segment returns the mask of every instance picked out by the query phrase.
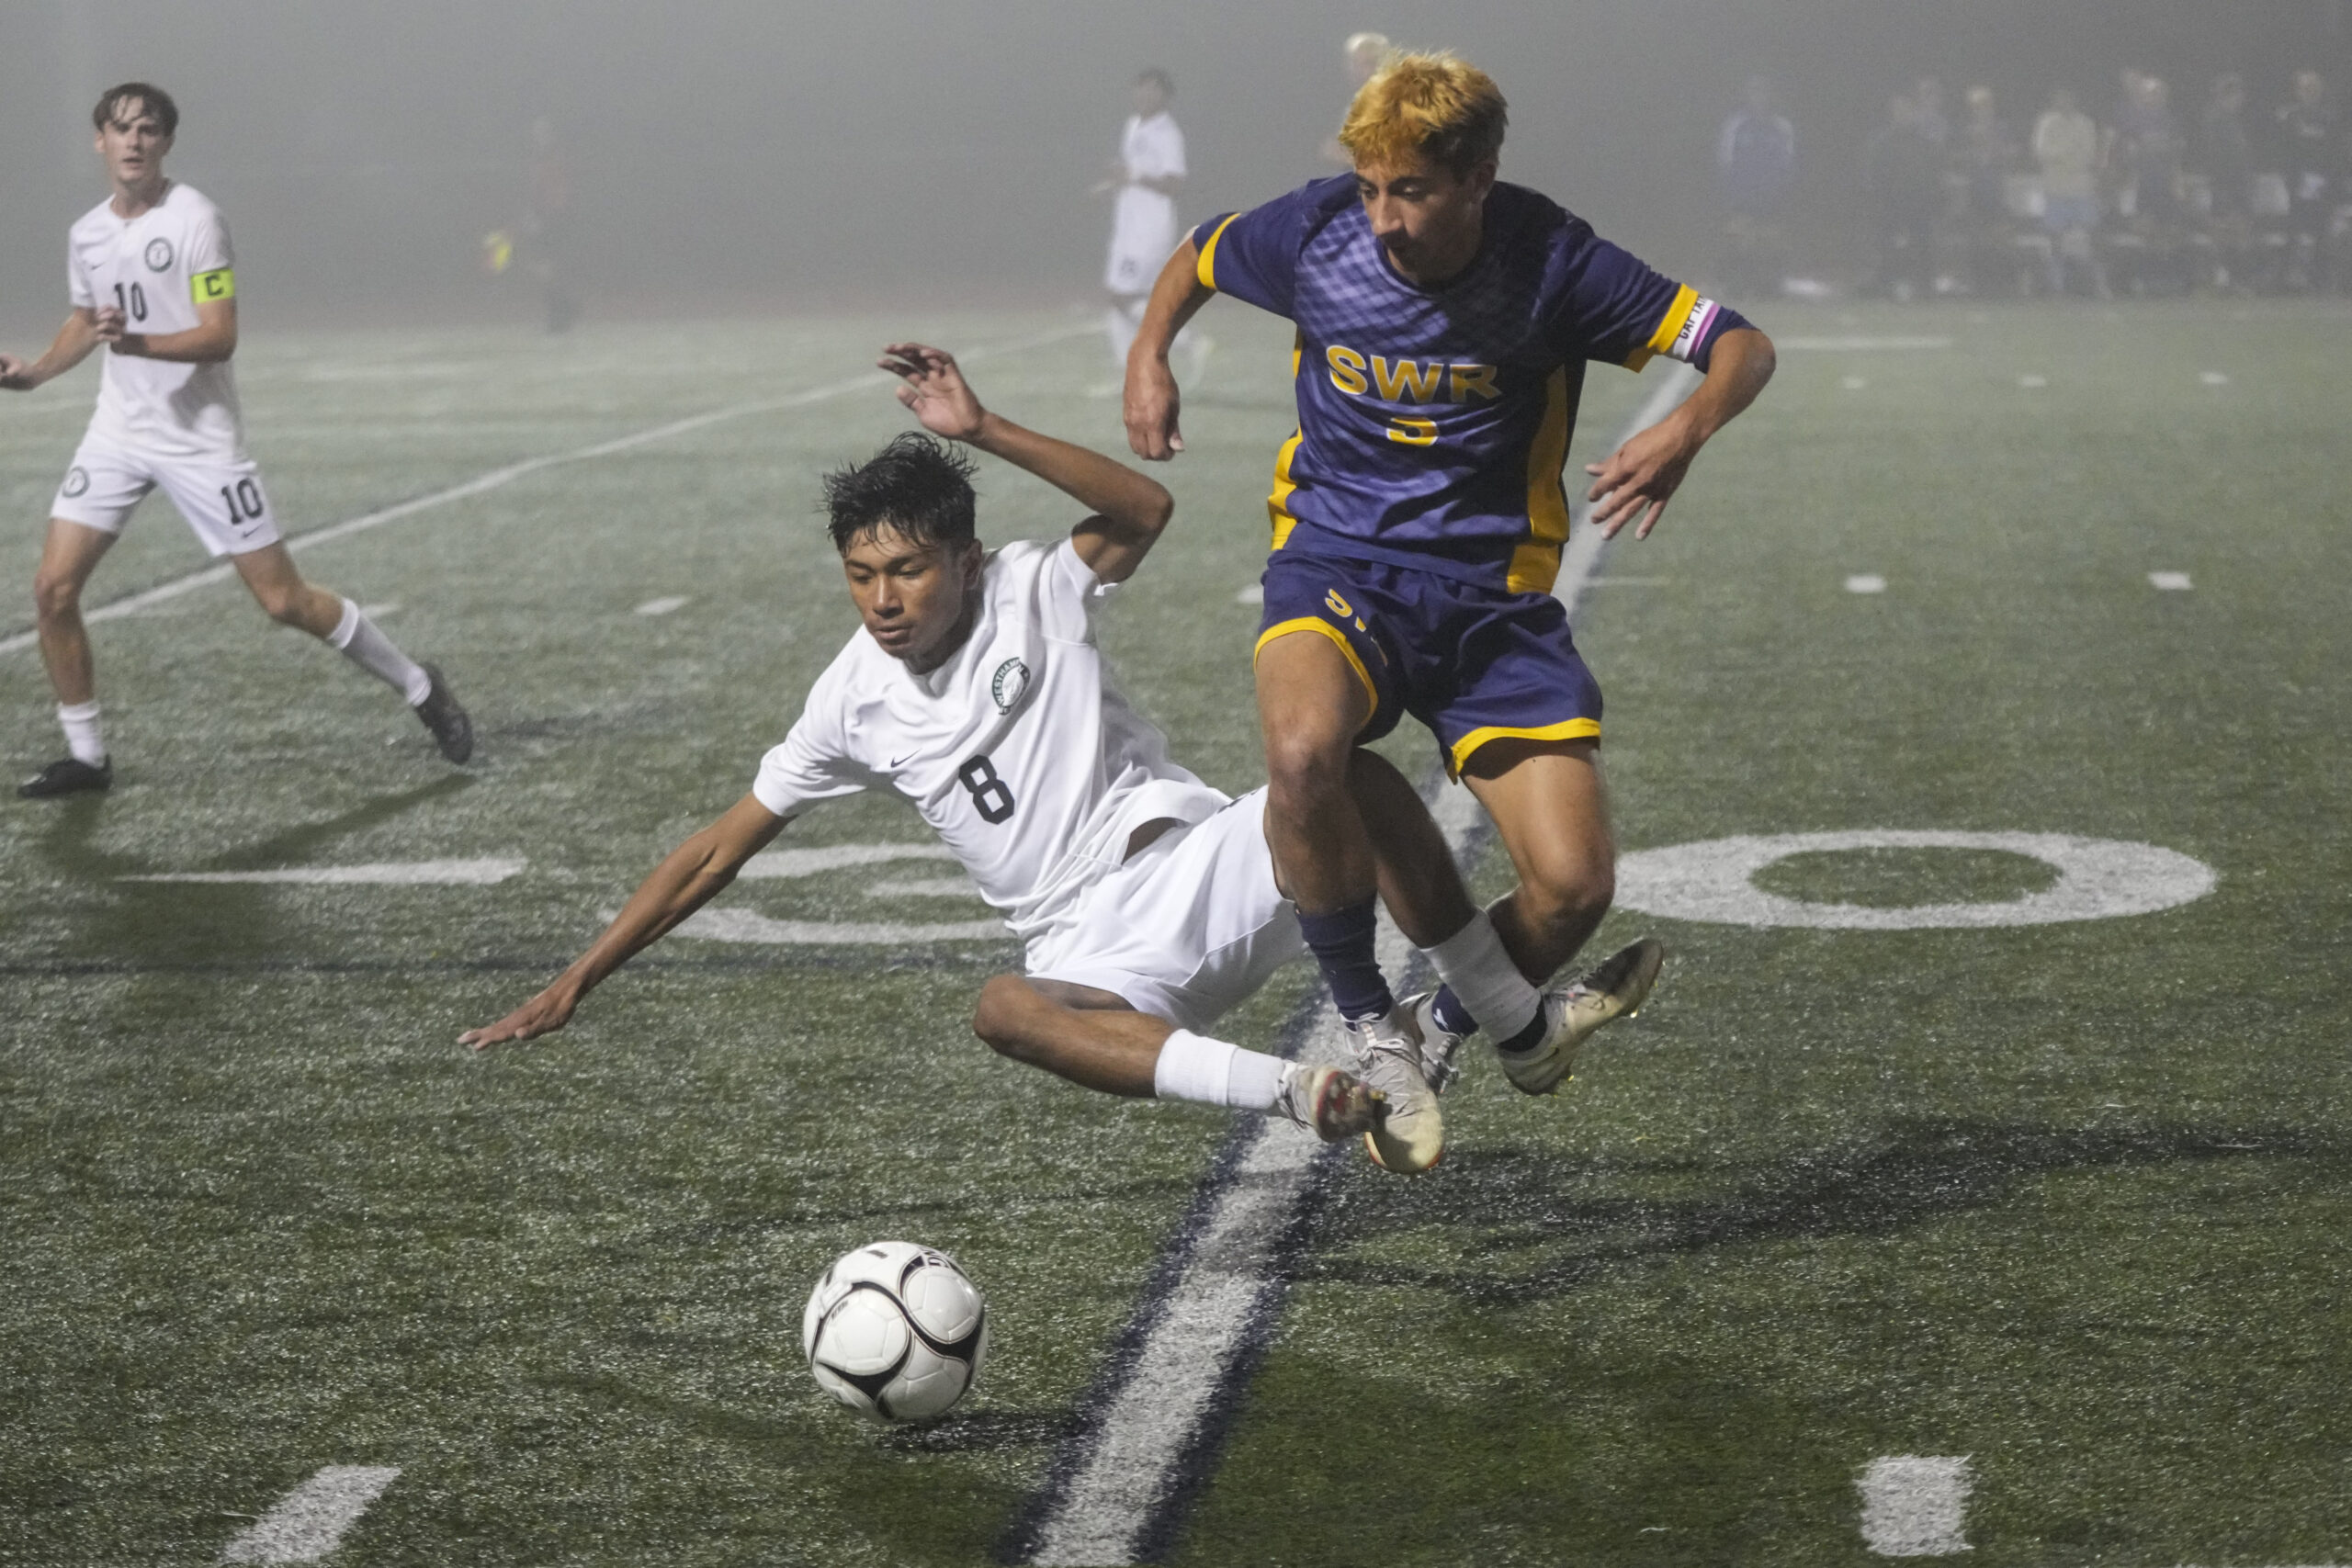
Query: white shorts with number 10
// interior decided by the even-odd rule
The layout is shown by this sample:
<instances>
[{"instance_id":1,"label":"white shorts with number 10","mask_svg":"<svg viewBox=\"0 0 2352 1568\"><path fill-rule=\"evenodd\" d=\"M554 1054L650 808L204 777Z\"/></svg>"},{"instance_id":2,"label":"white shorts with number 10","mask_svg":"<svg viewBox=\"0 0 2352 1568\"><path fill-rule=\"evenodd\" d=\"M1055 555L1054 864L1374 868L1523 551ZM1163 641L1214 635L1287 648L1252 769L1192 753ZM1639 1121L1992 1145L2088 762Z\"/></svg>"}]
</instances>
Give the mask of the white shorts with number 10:
<instances>
[{"instance_id":1,"label":"white shorts with number 10","mask_svg":"<svg viewBox=\"0 0 2352 1568\"><path fill-rule=\"evenodd\" d=\"M113 535L119 534L130 513L153 490L162 489L211 556L243 554L278 542L280 536L256 467L251 460L154 456L91 434L84 438L51 505L51 516Z\"/></svg>"}]
</instances>

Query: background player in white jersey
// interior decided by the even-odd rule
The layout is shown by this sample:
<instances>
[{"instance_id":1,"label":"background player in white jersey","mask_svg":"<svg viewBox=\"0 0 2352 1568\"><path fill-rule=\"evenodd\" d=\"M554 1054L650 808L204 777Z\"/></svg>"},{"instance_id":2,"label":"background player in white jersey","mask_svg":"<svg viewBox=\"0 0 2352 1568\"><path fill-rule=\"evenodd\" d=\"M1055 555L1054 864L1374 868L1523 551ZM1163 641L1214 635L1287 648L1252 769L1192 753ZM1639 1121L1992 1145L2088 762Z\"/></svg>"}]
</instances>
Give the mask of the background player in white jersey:
<instances>
[{"instance_id":1,"label":"background player in white jersey","mask_svg":"<svg viewBox=\"0 0 2352 1568\"><path fill-rule=\"evenodd\" d=\"M1021 541L989 553L976 540L968 463L913 433L827 481L831 532L864 626L811 688L800 720L763 761L752 793L663 861L587 952L542 992L501 1021L460 1037L477 1049L562 1028L586 992L726 886L744 863L816 803L884 784L907 799L938 832L1025 947L1025 976L998 976L984 987L973 1026L997 1051L1111 1094L1186 1099L1286 1114L1329 1139L1365 1131L1384 1162L1396 1168L1399 1138L1363 1081L1333 1069L1295 1065L1197 1034L1304 950L1294 908L1277 887L1263 829L1263 789L1233 801L1169 760L1164 736L1130 709L1111 683L1091 631L1094 609L1141 564L1173 510L1166 490L1113 458L1029 431L983 409L945 352L905 343L888 350L905 401L930 430L991 453L1052 483L1092 513L1060 543ZM1417 939L1468 919L1471 908L1443 842L1402 775L1365 752L1355 783L1359 807L1383 824L1381 882L1401 927Z\"/></svg>"},{"instance_id":2,"label":"background player in white jersey","mask_svg":"<svg viewBox=\"0 0 2352 1568\"><path fill-rule=\"evenodd\" d=\"M109 787L113 771L101 731L88 636L79 609L82 589L141 499L161 487L213 556L227 555L254 596L275 620L312 633L401 693L453 762L470 755L471 725L436 671L411 660L360 613L356 604L305 582L283 543L256 468L244 452L241 411L229 363L238 343L236 288L229 233L216 208L195 189L166 179L162 165L176 133L177 109L166 93L141 82L109 88L93 111L96 147L113 187L111 197L74 224L69 240L70 315L47 351L32 363L0 354L0 389L27 391L70 370L102 344L107 350L96 412L54 502L35 585L39 637L71 752L19 786L19 795L34 798Z\"/></svg>"},{"instance_id":3,"label":"background player in white jersey","mask_svg":"<svg viewBox=\"0 0 2352 1568\"><path fill-rule=\"evenodd\" d=\"M1168 106L1173 95L1172 78L1157 66L1141 72L1132 85L1131 113L1123 129L1120 152L1110 176L1096 186L1096 193L1113 197L1114 223L1104 277L1110 303L1104 321L1113 361L1124 376L1127 355L1158 275L1180 239L1179 213L1173 195L1188 177L1184 138ZM1208 339L1190 333L1178 343L1194 359L1191 374L1196 378Z\"/></svg>"}]
</instances>

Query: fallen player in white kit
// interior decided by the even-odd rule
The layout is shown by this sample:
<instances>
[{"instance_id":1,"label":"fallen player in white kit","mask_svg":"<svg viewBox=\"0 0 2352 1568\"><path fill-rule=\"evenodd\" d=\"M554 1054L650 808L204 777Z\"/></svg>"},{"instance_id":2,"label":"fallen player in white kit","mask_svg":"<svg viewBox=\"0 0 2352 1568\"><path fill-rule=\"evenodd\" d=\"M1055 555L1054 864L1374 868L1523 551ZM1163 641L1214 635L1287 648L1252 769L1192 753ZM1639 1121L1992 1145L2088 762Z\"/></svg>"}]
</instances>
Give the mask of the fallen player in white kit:
<instances>
[{"instance_id":1,"label":"fallen player in white kit","mask_svg":"<svg viewBox=\"0 0 2352 1568\"><path fill-rule=\"evenodd\" d=\"M1024 975L995 976L981 992L973 1028L999 1052L1110 1094L1192 1100L1285 1115L1329 1140L1364 1132L1379 1150L1389 1136L1378 1086L1395 1064L1363 1062L1363 1076L1284 1061L1199 1034L1304 950L1295 910L1278 888L1262 828L1264 790L1232 800L1169 760L1164 737L1120 698L1094 641L1091 616L1111 588L1132 575L1170 520L1173 500L1156 481L1109 457L1027 430L983 409L945 352L900 343L884 364L905 381L899 395L929 430L999 457L1057 487L1091 513L1063 542L1016 541L990 553L976 540L968 461L914 432L827 481L831 533L864 625L810 689L801 718L763 761L752 793L664 860L585 953L539 994L500 1022L460 1036L477 1049L562 1028L587 991L711 898L791 820L819 802L884 784L909 800L938 833L1025 948ZM1472 909L1444 842L1412 788L1385 761L1359 752L1353 793L1379 830L1381 890L1408 937L1430 941L1468 920Z\"/></svg>"},{"instance_id":2,"label":"fallen player in white kit","mask_svg":"<svg viewBox=\"0 0 2352 1568\"><path fill-rule=\"evenodd\" d=\"M450 761L464 762L471 750L471 723L435 669L408 659L350 601L307 583L294 566L243 439L242 414L229 362L237 345L236 285L228 231L216 208L194 188L165 179L162 165L175 133L178 111L166 93L143 83L128 83L107 91L93 114L97 147L114 190L72 227L69 241L70 315L48 350L32 363L0 354L0 389L27 391L69 371L102 344L107 350L96 410L54 501L35 586L39 640L71 753L19 785L20 796L45 797L109 788L113 771L101 731L89 640L79 605L83 588L141 499L161 487L213 557L225 556L272 619L311 632L402 694Z\"/></svg>"}]
</instances>

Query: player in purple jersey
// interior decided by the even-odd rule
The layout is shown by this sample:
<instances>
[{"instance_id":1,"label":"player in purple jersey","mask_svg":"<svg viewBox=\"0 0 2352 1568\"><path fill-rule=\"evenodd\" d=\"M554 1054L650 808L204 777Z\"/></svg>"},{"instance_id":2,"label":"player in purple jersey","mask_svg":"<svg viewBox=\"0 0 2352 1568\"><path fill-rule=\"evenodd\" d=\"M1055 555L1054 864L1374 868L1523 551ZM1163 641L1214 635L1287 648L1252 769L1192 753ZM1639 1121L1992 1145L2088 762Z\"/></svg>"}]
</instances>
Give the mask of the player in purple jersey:
<instances>
[{"instance_id":1,"label":"player in purple jersey","mask_svg":"<svg viewBox=\"0 0 2352 1568\"><path fill-rule=\"evenodd\" d=\"M1163 270L1128 362L1125 418L1135 452L1162 461L1182 449L1178 390L1166 358L1172 334L1216 292L1228 293L1293 321L1298 428L1278 455L1257 679L1272 789L1266 822L1276 859L1367 1074L1389 1096L1391 1125L1419 1121L1418 1169L1442 1153L1435 1090L1464 1035L1482 1026L1518 1088L1551 1093L1592 1031L1640 1005L1664 956L1655 941L1638 942L1562 991L1537 991L1592 935L1613 897L1613 850L1598 755L1601 699L1551 592L1569 524L1562 474L1587 361L1639 368L1660 353L1695 365L1706 378L1685 404L1589 469L1594 522L1611 537L1630 523L1645 537L1706 441L1758 395L1775 365L1770 341L1734 312L1657 274L1538 192L1496 180L1507 107L1490 77L1449 55L1398 55L1360 90L1340 134L1355 170L1200 226ZM1353 749L1392 728L1403 712L1419 718L1496 822L1521 879L1515 891L1430 952L1444 987L1396 1005L1373 955L1374 863L1364 827L1344 787Z\"/></svg>"}]
</instances>

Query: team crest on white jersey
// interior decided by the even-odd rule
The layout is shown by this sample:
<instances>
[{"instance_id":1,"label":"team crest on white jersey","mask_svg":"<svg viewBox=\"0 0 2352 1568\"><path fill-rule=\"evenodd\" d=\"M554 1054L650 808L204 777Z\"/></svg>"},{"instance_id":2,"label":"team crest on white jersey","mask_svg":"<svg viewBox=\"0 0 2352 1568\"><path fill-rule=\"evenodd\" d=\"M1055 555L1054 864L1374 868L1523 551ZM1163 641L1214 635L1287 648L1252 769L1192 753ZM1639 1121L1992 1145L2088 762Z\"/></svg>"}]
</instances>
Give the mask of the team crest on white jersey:
<instances>
[{"instance_id":1,"label":"team crest on white jersey","mask_svg":"<svg viewBox=\"0 0 2352 1568\"><path fill-rule=\"evenodd\" d=\"M1031 677L1029 669L1023 660L1016 656L1006 660L997 667L991 681L990 688L992 699L1001 713L1010 714L1027 692Z\"/></svg>"},{"instance_id":2,"label":"team crest on white jersey","mask_svg":"<svg viewBox=\"0 0 2352 1568\"><path fill-rule=\"evenodd\" d=\"M162 273L171 267L175 255L174 249L169 239L159 237L151 241L144 250L145 264L151 271Z\"/></svg>"}]
</instances>

